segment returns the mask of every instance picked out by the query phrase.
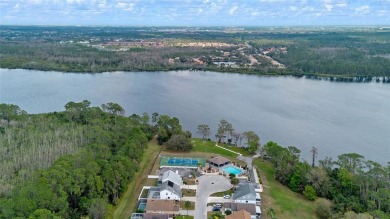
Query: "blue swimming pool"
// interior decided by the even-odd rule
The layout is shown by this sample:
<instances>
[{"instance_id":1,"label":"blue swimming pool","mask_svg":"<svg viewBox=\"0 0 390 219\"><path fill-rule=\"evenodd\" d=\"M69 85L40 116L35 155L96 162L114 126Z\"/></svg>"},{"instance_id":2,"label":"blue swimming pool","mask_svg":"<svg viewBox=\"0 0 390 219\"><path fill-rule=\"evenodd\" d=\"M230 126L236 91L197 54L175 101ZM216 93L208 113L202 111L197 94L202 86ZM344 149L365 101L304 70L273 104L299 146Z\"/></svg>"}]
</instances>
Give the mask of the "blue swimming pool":
<instances>
[{"instance_id":1,"label":"blue swimming pool","mask_svg":"<svg viewBox=\"0 0 390 219\"><path fill-rule=\"evenodd\" d=\"M239 175L242 171L242 170L236 167L232 166L228 166L228 167L223 168L224 171L230 174L232 174Z\"/></svg>"},{"instance_id":2,"label":"blue swimming pool","mask_svg":"<svg viewBox=\"0 0 390 219\"><path fill-rule=\"evenodd\" d=\"M138 207L138 210L143 211L145 210L146 206L147 203L141 202Z\"/></svg>"}]
</instances>

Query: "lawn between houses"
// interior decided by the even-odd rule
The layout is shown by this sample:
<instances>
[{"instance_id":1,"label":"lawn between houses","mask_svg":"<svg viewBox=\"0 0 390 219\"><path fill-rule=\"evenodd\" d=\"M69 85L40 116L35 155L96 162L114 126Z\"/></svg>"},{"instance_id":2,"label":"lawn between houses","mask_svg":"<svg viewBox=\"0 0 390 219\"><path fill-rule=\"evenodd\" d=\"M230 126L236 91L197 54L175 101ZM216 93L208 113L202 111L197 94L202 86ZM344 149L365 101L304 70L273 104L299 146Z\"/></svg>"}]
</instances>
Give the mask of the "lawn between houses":
<instances>
[{"instance_id":1,"label":"lawn between houses","mask_svg":"<svg viewBox=\"0 0 390 219\"><path fill-rule=\"evenodd\" d=\"M272 207L276 212L276 218L295 218L316 219L318 218L315 213L315 206L314 202L309 201L302 195L294 192L289 189L278 182L274 178L274 169L271 164L263 161L262 159L258 158L253 163L258 169L263 183L264 189L263 193L261 194L262 198L262 208L263 214L262 218L267 219L268 217L267 215L268 209Z\"/></svg>"}]
</instances>

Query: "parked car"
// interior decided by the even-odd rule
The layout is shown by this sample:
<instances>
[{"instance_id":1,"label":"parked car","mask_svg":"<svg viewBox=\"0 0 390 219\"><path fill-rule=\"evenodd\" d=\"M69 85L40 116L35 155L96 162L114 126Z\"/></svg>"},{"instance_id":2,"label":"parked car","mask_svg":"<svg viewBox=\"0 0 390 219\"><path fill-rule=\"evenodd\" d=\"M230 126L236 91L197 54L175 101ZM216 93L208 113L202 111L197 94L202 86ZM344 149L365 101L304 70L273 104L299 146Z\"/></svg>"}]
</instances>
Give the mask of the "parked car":
<instances>
[{"instance_id":1,"label":"parked car","mask_svg":"<svg viewBox=\"0 0 390 219\"><path fill-rule=\"evenodd\" d=\"M224 199L230 199L232 197L229 195L224 195L224 197L223 195Z\"/></svg>"},{"instance_id":2,"label":"parked car","mask_svg":"<svg viewBox=\"0 0 390 219\"><path fill-rule=\"evenodd\" d=\"M221 211L221 208L217 207L213 207L212 211Z\"/></svg>"},{"instance_id":3,"label":"parked car","mask_svg":"<svg viewBox=\"0 0 390 219\"><path fill-rule=\"evenodd\" d=\"M217 208L221 208L222 206L222 204L216 203L218 204L214 204L213 207Z\"/></svg>"}]
</instances>

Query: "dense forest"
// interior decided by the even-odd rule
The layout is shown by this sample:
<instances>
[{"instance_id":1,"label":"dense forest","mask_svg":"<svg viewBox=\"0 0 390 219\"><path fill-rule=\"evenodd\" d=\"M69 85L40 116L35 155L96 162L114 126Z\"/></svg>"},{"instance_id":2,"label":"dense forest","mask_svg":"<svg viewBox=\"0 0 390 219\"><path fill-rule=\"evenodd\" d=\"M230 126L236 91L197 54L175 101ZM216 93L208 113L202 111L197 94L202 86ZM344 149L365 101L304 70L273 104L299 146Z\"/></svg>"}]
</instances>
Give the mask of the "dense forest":
<instances>
[{"instance_id":1,"label":"dense forest","mask_svg":"<svg viewBox=\"0 0 390 219\"><path fill-rule=\"evenodd\" d=\"M91 107L89 100L77 103L71 101L65 105L65 111L45 114L30 115L15 105L0 103L0 218L80 218L86 216L93 218L111 217L113 209L137 170L148 142L156 133L158 142L174 150L191 151L191 133L182 129L179 119L158 113L138 115L124 116L125 112L120 105L113 103L104 104L100 107ZM352 153L339 155L334 162L330 157L316 162L317 149L313 148L313 163L309 164L300 160L300 150L293 146L283 147L271 141L260 147L258 135L251 132L235 133L231 124L221 119L216 137L223 141L222 136L227 136L230 144L241 144L241 138L247 138L249 151L253 153L256 148L261 147L265 159L270 161L275 169L275 178L293 191L301 193L310 200L316 200L318 196L326 199L318 199L316 212L320 218L340 218L346 215L360 214L363 219L370 214L375 218L388 219L390 214L390 165L384 166L374 161L364 159L362 155ZM208 125L202 124L198 126L198 133L206 138L211 134Z\"/></svg>"},{"instance_id":2,"label":"dense forest","mask_svg":"<svg viewBox=\"0 0 390 219\"><path fill-rule=\"evenodd\" d=\"M161 143L168 141L172 135L183 133L178 119L154 113L151 120L147 114L125 117L123 108L119 105L114 103L104 104L100 107L91 107L89 100L77 103L71 101L65 105L65 111L34 115L30 115L15 105L9 104L0 104L0 218L78 218L88 215L92 218L104 218L112 213L113 208L133 177L139 163L143 158L143 152L152 136L159 132L161 136Z\"/></svg>"},{"instance_id":3,"label":"dense forest","mask_svg":"<svg viewBox=\"0 0 390 219\"><path fill-rule=\"evenodd\" d=\"M126 27L30 27L0 26L0 68L16 68L73 72L139 71L176 70L191 69L254 74L311 76L318 76L338 80L351 81L353 77L359 81L370 81L374 80L390 82L390 31L376 27L362 29L354 27L313 29L309 28L243 28L239 31L227 31L223 28L192 28L146 27L142 28ZM235 65L219 64L217 62L231 62Z\"/></svg>"},{"instance_id":4,"label":"dense forest","mask_svg":"<svg viewBox=\"0 0 390 219\"><path fill-rule=\"evenodd\" d=\"M322 197L332 201L328 202L323 199L318 200L316 210L317 215L321 218L341 218L344 214L348 215L361 214L345 218L373 218L386 219L390 218L390 162L387 166L383 166L375 161L365 160L363 156L355 153L351 153L339 155L335 161L328 157L323 160L319 160L317 167L315 160L317 154L317 150L314 146L312 150L313 156L313 163L302 162L299 158L300 154L300 150L293 146L285 148L274 142L269 142L262 147L266 155L275 168L275 178L284 185L289 187L293 191L301 193L309 199L314 201L318 197Z\"/></svg>"}]
</instances>

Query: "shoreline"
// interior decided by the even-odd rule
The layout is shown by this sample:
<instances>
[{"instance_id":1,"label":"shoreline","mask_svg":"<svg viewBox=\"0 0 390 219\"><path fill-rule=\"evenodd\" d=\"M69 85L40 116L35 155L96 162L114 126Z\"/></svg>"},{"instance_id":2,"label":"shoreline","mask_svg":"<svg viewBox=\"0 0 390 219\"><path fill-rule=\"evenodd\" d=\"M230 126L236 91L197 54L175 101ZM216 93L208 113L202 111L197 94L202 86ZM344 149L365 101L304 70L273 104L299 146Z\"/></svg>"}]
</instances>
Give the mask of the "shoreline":
<instances>
[{"instance_id":1,"label":"shoreline","mask_svg":"<svg viewBox=\"0 0 390 219\"><path fill-rule=\"evenodd\" d=\"M385 84L390 83L390 76L342 76L334 75L318 74L314 74L296 73L298 74L288 73L285 74L279 73L252 72L228 71L224 71L224 69L196 69L192 68L188 69L166 69L150 70L146 69L142 70L119 70L111 71L89 72L65 71L61 71L54 69L46 70L48 69L42 69L20 68L8 68L0 67L0 70L23 70L32 71L55 72L61 73L82 74L99 74L121 72L135 73L136 72L171 72L190 71L197 72L210 72L230 74L237 74L258 76L279 77L281 76L288 77L302 78L314 80L321 80L333 82L359 83L381 83Z\"/></svg>"}]
</instances>

